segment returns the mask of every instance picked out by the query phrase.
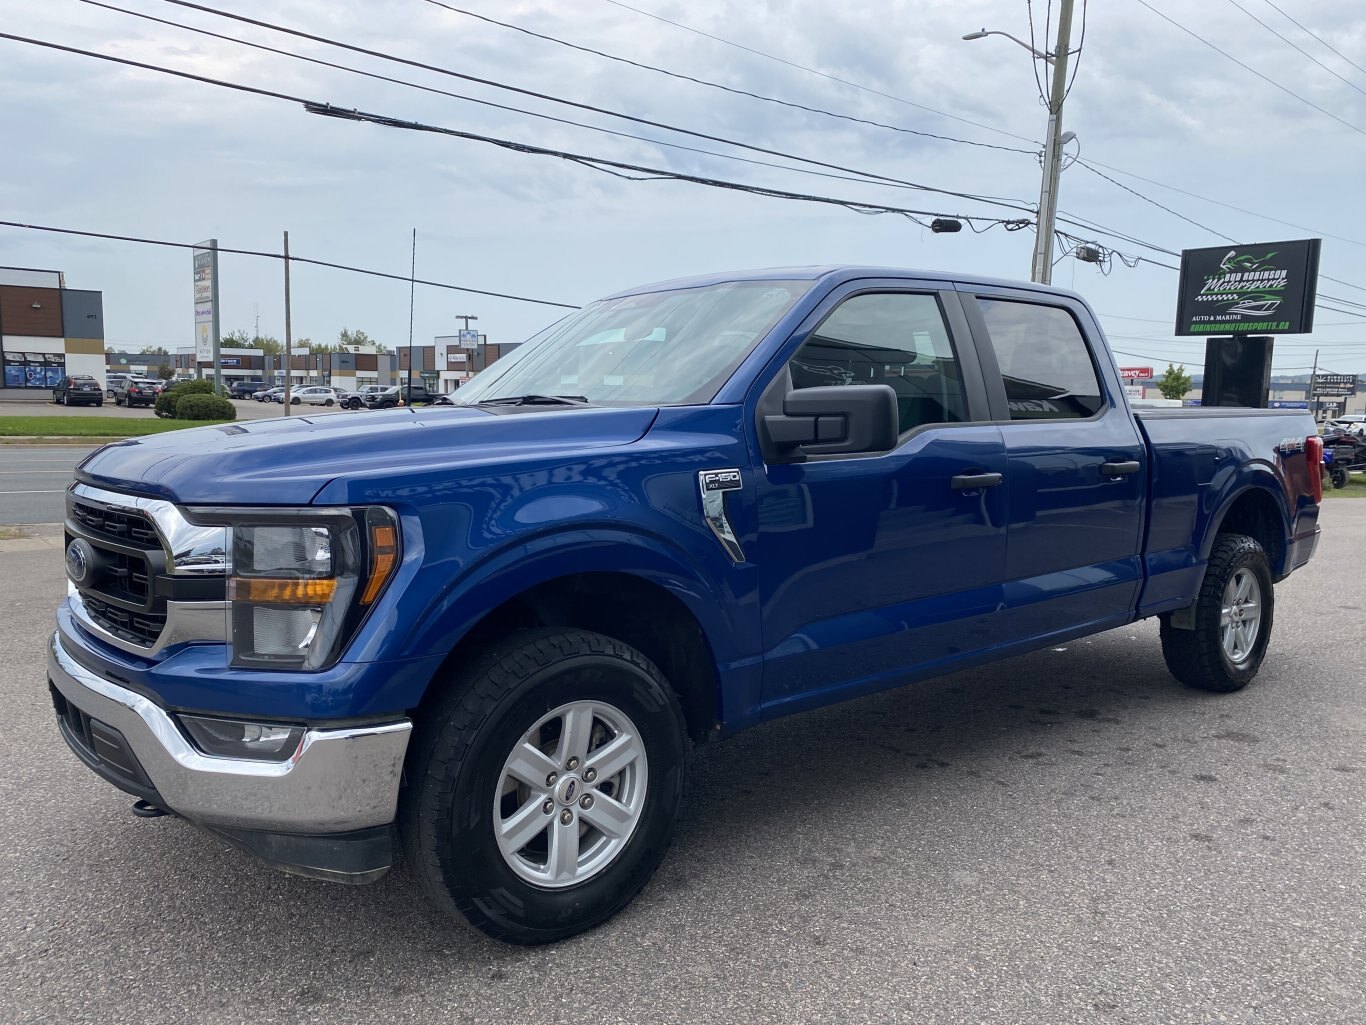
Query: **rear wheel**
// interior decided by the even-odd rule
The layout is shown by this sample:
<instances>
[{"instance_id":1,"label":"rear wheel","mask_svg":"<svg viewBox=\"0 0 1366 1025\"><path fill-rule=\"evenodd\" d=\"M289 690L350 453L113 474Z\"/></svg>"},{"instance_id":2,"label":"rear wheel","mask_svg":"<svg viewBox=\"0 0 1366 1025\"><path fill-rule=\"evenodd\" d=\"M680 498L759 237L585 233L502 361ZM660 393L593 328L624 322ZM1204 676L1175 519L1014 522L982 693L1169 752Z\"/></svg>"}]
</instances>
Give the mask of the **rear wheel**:
<instances>
[{"instance_id":1,"label":"rear wheel","mask_svg":"<svg viewBox=\"0 0 1366 1025\"><path fill-rule=\"evenodd\" d=\"M1189 630L1174 628L1168 615L1161 620L1161 638L1164 658L1171 674L1188 687L1217 692L1233 692L1249 684L1256 675L1266 651L1273 624L1274 592L1268 560L1260 542L1241 534L1221 534L1216 540L1194 611L1194 628Z\"/></svg>"},{"instance_id":2,"label":"rear wheel","mask_svg":"<svg viewBox=\"0 0 1366 1025\"><path fill-rule=\"evenodd\" d=\"M493 938L524 944L550 943L596 926L626 906L652 876L667 848L684 788L686 733L678 700L655 666L636 650L600 634L569 630L528 632L511 637L465 671L418 729L400 804L399 831L415 876L442 907Z\"/></svg>"},{"instance_id":3,"label":"rear wheel","mask_svg":"<svg viewBox=\"0 0 1366 1025\"><path fill-rule=\"evenodd\" d=\"M1329 472L1332 485L1335 489L1341 489L1346 487L1350 480L1349 471L1344 467L1335 465L1331 467Z\"/></svg>"}]
</instances>

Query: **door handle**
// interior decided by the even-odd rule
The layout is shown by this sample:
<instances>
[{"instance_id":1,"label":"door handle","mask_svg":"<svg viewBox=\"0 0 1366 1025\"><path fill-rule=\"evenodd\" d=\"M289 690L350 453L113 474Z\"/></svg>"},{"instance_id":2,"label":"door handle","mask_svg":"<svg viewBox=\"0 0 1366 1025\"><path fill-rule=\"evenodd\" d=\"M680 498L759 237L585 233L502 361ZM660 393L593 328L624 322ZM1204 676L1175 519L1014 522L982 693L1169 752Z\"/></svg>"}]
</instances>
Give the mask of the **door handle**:
<instances>
[{"instance_id":1,"label":"door handle","mask_svg":"<svg viewBox=\"0 0 1366 1025\"><path fill-rule=\"evenodd\" d=\"M998 472L991 473L963 474L953 476L951 480L951 489L965 491L985 489L1001 485L1004 476Z\"/></svg>"},{"instance_id":2,"label":"door handle","mask_svg":"<svg viewBox=\"0 0 1366 1025\"><path fill-rule=\"evenodd\" d=\"M1111 478L1133 475L1139 472L1141 465L1139 461L1104 462L1101 466L1102 475Z\"/></svg>"}]
</instances>

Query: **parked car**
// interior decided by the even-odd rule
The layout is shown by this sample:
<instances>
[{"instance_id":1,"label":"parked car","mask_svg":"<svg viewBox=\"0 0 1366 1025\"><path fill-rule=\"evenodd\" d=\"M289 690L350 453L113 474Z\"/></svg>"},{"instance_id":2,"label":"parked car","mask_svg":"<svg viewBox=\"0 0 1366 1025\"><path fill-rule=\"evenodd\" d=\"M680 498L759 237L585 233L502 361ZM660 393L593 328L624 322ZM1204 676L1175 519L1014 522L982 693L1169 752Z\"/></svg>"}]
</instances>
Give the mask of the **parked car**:
<instances>
[{"instance_id":1,"label":"parked car","mask_svg":"<svg viewBox=\"0 0 1366 1025\"><path fill-rule=\"evenodd\" d=\"M237 399L253 398L256 391L264 389L264 382L260 380L234 380L228 388L230 397Z\"/></svg>"},{"instance_id":2,"label":"parked car","mask_svg":"<svg viewBox=\"0 0 1366 1025\"><path fill-rule=\"evenodd\" d=\"M119 387L130 375L122 373L108 373L106 376L106 397L113 399Z\"/></svg>"},{"instance_id":3,"label":"parked car","mask_svg":"<svg viewBox=\"0 0 1366 1025\"><path fill-rule=\"evenodd\" d=\"M104 389L94 377L86 375L71 375L65 377L54 390L53 397L54 403L69 406L80 404L102 406L105 396Z\"/></svg>"},{"instance_id":4,"label":"parked car","mask_svg":"<svg viewBox=\"0 0 1366 1025\"><path fill-rule=\"evenodd\" d=\"M452 394L438 394L432 397L430 401L432 405L455 405L456 403Z\"/></svg>"},{"instance_id":5,"label":"parked car","mask_svg":"<svg viewBox=\"0 0 1366 1025\"><path fill-rule=\"evenodd\" d=\"M333 388L325 386L305 386L291 390L291 404L296 405L302 404L319 405L330 407L338 403L338 394Z\"/></svg>"},{"instance_id":6,"label":"parked car","mask_svg":"<svg viewBox=\"0 0 1366 1025\"><path fill-rule=\"evenodd\" d=\"M129 376L120 381L115 391L114 400L116 405L121 406L135 407L141 405L152 406L161 390L158 386L158 382L143 378Z\"/></svg>"},{"instance_id":7,"label":"parked car","mask_svg":"<svg viewBox=\"0 0 1366 1025\"><path fill-rule=\"evenodd\" d=\"M284 390L281 386L273 386L271 387L262 387L253 392L251 396L252 399L259 402L264 401L272 401L275 392Z\"/></svg>"},{"instance_id":8,"label":"parked car","mask_svg":"<svg viewBox=\"0 0 1366 1025\"><path fill-rule=\"evenodd\" d=\"M1311 559L1319 539L1321 441L1308 411L1210 408L1132 410L1092 308L1073 292L958 273L833 267L717 275L633 289L594 304L462 387L450 416L322 418L183 430L104 447L87 456L67 497L68 577L46 666L62 736L88 768L135 797L141 816L170 812L311 878L370 883L389 870L396 832L412 875L436 903L497 939L543 944L595 927L629 904L664 858L685 790L687 748L782 716L1158 617L1164 662L1179 682L1202 691L1237 692L1256 678L1276 622L1306 621L1309 608L1277 610L1277 584ZM1234 707L1238 716L1295 714L1302 700L1286 653L1280 691ZM794 748L791 758L825 757L829 787L858 785L857 757L832 737L830 749ZM1067 660L1076 691L1103 690L1113 669L1074 645ZM842 846L877 846L852 819L798 824ZM769 842L769 829L728 823L733 844ZM153 586L108 566L156 567ZM1152 720L1189 733L1190 719L1174 713ZM1010 814L1039 814L1024 800Z\"/></svg>"},{"instance_id":9,"label":"parked car","mask_svg":"<svg viewBox=\"0 0 1366 1025\"><path fill-rule=\"evenodd\" d=\"M374 394L385 390L383 385L367 385L355 390L341 392L340 402L343 407L354 410L362 409L366 404L365 399L367 395Z\"/></svg>"},{"instance_id":10,"label":"parked car","mask_svg":"<svg viewBox=\"0 0 1366 1025\"><path fill-rule=\"evenodd\" d=\"M388 387L364 396L363 400L368 408L375 409L393 408L399 405L401 399L404 405L424 404L431 402L431 396L424 384L415 384L410 387L406 385Z\"/></svg>"}]
</instances>

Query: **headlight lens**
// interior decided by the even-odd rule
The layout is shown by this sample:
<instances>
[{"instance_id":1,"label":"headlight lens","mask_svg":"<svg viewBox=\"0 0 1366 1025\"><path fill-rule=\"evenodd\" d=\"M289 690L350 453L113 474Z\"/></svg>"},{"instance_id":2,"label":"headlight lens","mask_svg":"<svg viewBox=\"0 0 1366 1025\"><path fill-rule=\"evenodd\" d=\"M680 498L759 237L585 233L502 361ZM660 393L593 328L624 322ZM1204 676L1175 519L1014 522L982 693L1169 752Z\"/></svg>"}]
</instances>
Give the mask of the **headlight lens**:
<instances>
[{"instance_id":1,"label":"headlight lens","mask_svg":"<svg viewBox=\"0 0 1366 1025\"><path fill-rule=\"evenodd\" d=\"M379 506L348 510L300 510L292 515L259 510L232 522L233 554L228 590L232 620L233 666L254 668L319 669L333 663L393 574L398 562L398 532L395 514Z\"/></svg>"}]
</instances>

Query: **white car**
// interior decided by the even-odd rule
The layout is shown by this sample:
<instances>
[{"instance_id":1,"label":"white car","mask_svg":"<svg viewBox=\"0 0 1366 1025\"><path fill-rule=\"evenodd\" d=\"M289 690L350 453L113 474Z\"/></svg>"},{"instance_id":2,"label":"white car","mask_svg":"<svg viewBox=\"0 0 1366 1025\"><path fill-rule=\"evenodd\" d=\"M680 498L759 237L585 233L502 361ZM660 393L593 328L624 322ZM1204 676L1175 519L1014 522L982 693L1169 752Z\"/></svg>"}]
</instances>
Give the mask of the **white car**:
<instances>
[{"instance_id":1,"label":"white car","mask_svg":"<svg viewBox=\"0 0 1366 1025\"><path fill-rule=\"evenodd\" d=\"M295 405L303 403L314 405L333 406L338 402L338 393L333 388L322 386L307 386L305 387L291 389L291 404Z\"/></svg>"}]
</instances>

